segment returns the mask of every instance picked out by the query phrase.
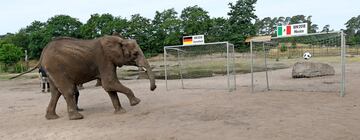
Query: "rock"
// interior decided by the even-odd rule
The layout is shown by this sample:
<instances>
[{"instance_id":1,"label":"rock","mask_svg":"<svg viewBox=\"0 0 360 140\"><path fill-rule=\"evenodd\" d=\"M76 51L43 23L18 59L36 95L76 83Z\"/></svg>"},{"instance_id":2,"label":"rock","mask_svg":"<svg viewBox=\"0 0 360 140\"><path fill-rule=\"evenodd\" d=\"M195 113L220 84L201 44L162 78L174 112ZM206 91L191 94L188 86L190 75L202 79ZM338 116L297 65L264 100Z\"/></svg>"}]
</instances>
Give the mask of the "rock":
<instances>
[{"instance_id":1,"label":"rock","mask_svg":"<svg viewBox=\"0 0 360 140\"><path fill-rule=\"evenodd\" d=\"M295 78L307 78L323 76L334 75L335 73L335 71L333 67L328 64L324 63L312 62L298 62L294 64L292 72L292 77Z\"/></svg>"}]
</instances>

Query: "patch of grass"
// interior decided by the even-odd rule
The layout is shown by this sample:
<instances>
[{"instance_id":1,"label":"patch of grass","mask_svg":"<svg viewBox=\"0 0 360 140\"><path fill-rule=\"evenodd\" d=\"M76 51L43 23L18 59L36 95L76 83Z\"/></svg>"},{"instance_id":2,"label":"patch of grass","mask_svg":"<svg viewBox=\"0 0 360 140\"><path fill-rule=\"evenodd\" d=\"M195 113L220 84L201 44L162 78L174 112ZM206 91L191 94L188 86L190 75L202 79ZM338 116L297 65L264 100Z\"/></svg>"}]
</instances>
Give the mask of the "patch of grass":
<instances>
[{"instance_id":1,"label":"patch of grass","mask_svg":"<svg viewBox=\"0 0 360 140\"><path fill-rule=\"evenodd\" d=\"M26 74L21 76L15 79L33 79L38 78L38 74L36 73L28 73L30 74ZM0 76L0 80L10 80L9 78L13 77L14 76L18 74L3 73L1 73Z\"/></svg>"},{"instance_id":2,"label":"patch of grass","mask_svg":"<svg viewBox=\"0 0 360 140\"><path fill-rule=\"evenodd\" d=\"M360 57L358 56L356 57L348 57L346 58L346 62L354 63L355 62L360 62Z\"/></svg>"}]
</instances>

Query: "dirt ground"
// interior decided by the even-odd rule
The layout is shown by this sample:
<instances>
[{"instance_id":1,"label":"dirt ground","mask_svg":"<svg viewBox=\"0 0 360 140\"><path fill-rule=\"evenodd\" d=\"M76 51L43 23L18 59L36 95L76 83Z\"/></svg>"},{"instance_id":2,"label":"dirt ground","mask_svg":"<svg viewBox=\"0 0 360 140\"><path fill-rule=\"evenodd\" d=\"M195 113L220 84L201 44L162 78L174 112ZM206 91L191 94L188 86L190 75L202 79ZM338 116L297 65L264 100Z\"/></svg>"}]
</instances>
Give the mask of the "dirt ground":
<instances>
[{"instance_id":1,"label":"dirt ground","mask_svg":"<svg viewBox=\"0 0 360 140\"><path fill-rule=\"evenodd\" d=\"M157 80L158 89L152 93L149 89L149 82L145 80L133 80L121 81L126 85L131 88L142 101L138 106L131 107L126 97L121 94L120 96L123 107L128 111L124 114L113 114L113 109L109 96L99 87L94 87L95 81L85 84L85 89L80 91L80 107L84 109L82 113L85 119L73 121L68 120L64 98L60 98L57 109L57 113L61 118L54 120L46 120L44 116L50 97L49 93L41 93L38 79L20 79L9 81L0 81L0 140L33 139L86 139L155 140L269 140L311 140L360 140L360 94L359 90L360 76L360 62L347 65L347 89L345 98L339 97L337 92L316 92L284 91L275 90L268 92L262 92L250 93L250 74L237 75L237 91L229 93L225 90L215 89L181 89L173 88L167 91L163 80ZM216 87L222 83L220 77L204 78L186 81L188 85L199 84ZM280 75L290 69L271 71L271 75ZM273 79L273 85L279 84L283 86L288 82L281 82L281 76L280 79ZM322 87L318 85L313 85L313 88ZM170 81L170 85L178 81Z\"/></svg>"}]
</instances>

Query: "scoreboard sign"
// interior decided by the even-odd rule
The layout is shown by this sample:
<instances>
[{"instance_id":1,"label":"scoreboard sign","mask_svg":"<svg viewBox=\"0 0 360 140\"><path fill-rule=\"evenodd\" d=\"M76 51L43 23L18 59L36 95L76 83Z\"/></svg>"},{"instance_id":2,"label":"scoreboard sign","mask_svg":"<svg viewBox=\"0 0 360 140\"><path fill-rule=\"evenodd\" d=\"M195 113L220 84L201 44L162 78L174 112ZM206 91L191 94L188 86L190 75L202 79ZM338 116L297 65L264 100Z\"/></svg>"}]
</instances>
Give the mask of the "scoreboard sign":
<instances>
[{"instance_id":1,"label":"scoreboard sign","mask_svg":"<svg viewBox=\"0 0 360 140\"><path fill-rule=\"evenodd\" d=\"M200 44L204 44L205 42L204 35L195 35L193 36L184 36L183 39L183 45L187 45Z\"/></svg>"},{"instance_id":2,"label":"scoreboard sign","mask_svg":"<svg viewBox=\"0 0 360 140\"><path fill-rule=\"evenodd\" d=\"M299 23L301 24L297 24L282 26L278 26L277 29L277 36L279 37L290 36L303 35L308 33L308 27L307 23Z\"/></svg>"}]
</instances>

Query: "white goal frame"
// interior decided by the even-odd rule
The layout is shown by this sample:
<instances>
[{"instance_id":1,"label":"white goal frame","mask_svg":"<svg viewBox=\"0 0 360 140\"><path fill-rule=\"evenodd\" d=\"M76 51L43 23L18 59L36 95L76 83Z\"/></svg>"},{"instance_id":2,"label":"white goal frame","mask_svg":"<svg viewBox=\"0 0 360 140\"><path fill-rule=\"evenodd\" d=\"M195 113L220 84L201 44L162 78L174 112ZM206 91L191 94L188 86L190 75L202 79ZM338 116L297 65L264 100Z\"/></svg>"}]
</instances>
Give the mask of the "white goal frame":
<instances>
[{"instance_id":1,"label":"white goal frame","mask_svg":"<svg viewBox=\"0 0 360 140\"><path fill-rule=\"evenodd\" d=\"M345 90L346 84L345 75L346 57L346 46L345 33L342 31L334 31L332 32L314 33L302 35L289 36L277 37L271 37L271 38L270 42L272 39L287 38L295 37L308 36L320 35L329 34L339 34L341 39L340 43L341 45L341 53L340 51L341 57L340 55L341 61L340 59L341 67L341 72L340 87L340 91L339 95L340 97L344 97L345 95ZM253 43L265 43L270 41L264 41L250 40L250 45L251 63L251 91L253 94L254 90L254 70L253 72L254 66ZM269 86L268 75L268 71L266 55L265 56L265 64L266 72L267 90L270 90ZM263 46L264 51L265 51L265 47Z\"/></svg>"},{"instance_id":2,"label":"white goal frame","mask_svg":"<svg viewBox=\"0 0 360 140\"><path fill-rule=\"evenodd\" d=\"M164 70L165 76L166 90L168 90L168 77L167 54L167 50L173 50L177 51L177 61L179 61L180 70L180 74L181 88L185 90L183 74L182 72L183 66L181 59L178 57L180 57L179 53L184 51L180 49L179 48L191 46L197 46L216 45L226 45L226 48L224 47L226 50L226 65L227 87L229 92L236 90L236 80L235 61L235 52L234 45L228 42L214 42L212 43L195 44L187 45L182 45L168 46L164 46ZM233 86L231 86L231 80L233 80ZM232 67L229 66L232 65Z\"/></svg>"}]
</instances>

